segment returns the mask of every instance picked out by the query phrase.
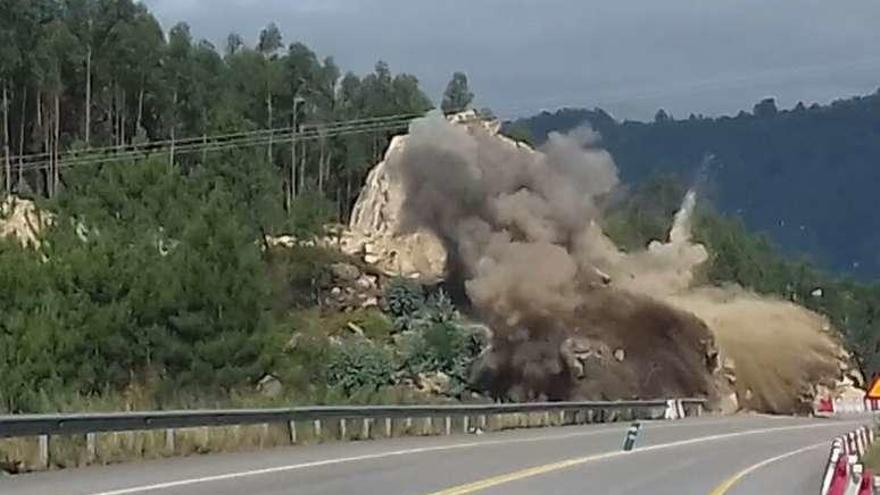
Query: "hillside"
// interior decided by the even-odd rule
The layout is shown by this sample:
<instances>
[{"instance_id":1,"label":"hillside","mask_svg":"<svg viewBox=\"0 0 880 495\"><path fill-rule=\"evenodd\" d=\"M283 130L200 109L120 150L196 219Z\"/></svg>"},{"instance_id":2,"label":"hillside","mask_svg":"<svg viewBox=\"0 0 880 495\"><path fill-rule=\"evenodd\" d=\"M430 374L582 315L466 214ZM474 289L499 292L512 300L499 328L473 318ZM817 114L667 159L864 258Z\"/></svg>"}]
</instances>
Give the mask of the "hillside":
<instances>
[{"instance_id":1,"label":"hillside","mask_svg":"<svg viewBox=\"0 0 880 495\"><path fill-rule=\"evenodd\" d=\"M702 181L704 192L723 212L740 216L751 229L767 233L773 241L790 254L805 256L825 268L867 279L880 275L880 217L876 213L876 194L880 179L880 96L880 91L872 95L837 101L829 105L798 106L789 110L778 110L773 100L763 100L750 113L741 112L735 117L706 118L695 116L680 121L660 110L653 122L618 122L602 110L564 109L554 113L548 112L507 124L507 129L521 133L526 129L537 144L543 143L551 131L564 132L588 122L601 133L603 145L614 157L625 183L637 184L659 175L672 175L687 183Z\"/></svg>"}]
</instances>

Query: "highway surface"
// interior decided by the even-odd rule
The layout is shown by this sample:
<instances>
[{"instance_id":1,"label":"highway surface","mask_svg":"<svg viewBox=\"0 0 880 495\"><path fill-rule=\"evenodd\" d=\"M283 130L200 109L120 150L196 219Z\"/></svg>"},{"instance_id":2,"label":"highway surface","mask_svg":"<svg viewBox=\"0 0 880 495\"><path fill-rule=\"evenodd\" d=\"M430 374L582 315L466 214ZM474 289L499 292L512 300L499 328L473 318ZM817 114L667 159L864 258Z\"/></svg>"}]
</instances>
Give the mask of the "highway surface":
<instances>
[{"instance_id":1,"label":"highway surface","mask_svg":"<svg viewBox=\"0 0 880 495\"><path fill-rule=\"evenodd\" d=\"M844 419L816 419L755 416L706 417L675 421L644 423L634 451L621 453L627 423L515 430L478 435L408 438L285 448L242 454L223 454L31 474L0 478L0 495L22 495L371 495L461 495L473 493L497 495L566 494L733 495L752 494L797 495L817 493L831 439L871 420L866 416Z\"/></svg>"}]
</instances>

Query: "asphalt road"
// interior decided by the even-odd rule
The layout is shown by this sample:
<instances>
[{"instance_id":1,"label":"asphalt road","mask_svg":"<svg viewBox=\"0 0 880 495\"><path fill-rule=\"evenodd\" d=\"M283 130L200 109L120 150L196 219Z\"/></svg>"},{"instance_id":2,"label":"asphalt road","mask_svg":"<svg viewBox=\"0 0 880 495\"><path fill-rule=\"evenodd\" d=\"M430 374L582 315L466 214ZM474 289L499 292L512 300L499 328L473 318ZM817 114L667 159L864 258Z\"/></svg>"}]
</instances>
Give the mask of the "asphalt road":
<instances>
[{"instance_id":1,"label":"asphalt road","mask_svg":"<svg viewBox=\"0 0 880 495\"><path fill-rule=\"evenodd\" d=\"M627 424L590 425L520 430L486 434L412 438L285 448L244 454L225 454L30 474L0 479L0 495L309 495L370 494L459 495L474 493L498 495L565 494L735 495L750 494L802 495L817 492L831 439L871 420L867 417L832 420L754 416L706 417L677 421L644 423L634 451L627 453L620 452Z\"/></svg>"}]
</instances>

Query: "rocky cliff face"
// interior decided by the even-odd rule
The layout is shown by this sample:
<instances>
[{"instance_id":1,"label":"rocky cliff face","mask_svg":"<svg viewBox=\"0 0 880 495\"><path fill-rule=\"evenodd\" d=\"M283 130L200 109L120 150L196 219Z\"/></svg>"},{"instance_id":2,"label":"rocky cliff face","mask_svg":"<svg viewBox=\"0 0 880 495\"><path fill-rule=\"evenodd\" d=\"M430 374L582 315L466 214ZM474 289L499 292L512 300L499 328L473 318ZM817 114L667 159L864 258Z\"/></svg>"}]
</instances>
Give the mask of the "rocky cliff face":
<instances>
[{"instance_id":1,"label":"rocky cliff face","mask_svg":"<svg viewBox=\"0 0 880 495\"><path fill-rule=\"evenodd\" d=\"M446 252L440 240L431 232L423 229L407 231L402 224L401 210L404 199L403 185L393 175L388 163L401 153L406 145L407 136L397 136L391 142L384 160L372 169L354 207L348 230L343 232L340 242L341 249L348 254L361 257L365 261L376 266L388 274L433 281L443 278L446 261Z\"/></svg>"}]
</instances>

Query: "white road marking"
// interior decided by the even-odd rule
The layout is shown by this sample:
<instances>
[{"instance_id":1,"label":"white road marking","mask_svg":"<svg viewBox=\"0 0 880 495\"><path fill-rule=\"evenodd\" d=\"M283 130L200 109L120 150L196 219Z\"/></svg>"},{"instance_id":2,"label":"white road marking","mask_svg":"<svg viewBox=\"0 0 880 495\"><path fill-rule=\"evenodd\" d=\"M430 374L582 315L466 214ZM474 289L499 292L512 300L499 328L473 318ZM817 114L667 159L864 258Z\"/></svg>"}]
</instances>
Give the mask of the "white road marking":
<instances>
[{"instance_id":1,"label":"white road marking","mask_svg":"<svg viewBox=\"0 0 880 495\"><path fill-rule=\"evenodd\" d=\"M622 430L627 425L618 426L562 435L551 435L529 438L497 440L488 440L390 451L346 457L335 458L267 468L185 479L179 480L92 493L86 495L130 495L153 491L158 491L199 484L230 480L339 464L425 453L464 449L483 446L514 444L591 436ZM851 423L836 422L828 423L778 427L710 436L658 445L643 447L625 454L631 454L663 448L667 448L720 439L785 430L834 426ZM652 429L702 425L698 423L681 422L683 423L656 424ZM597 459L621 455L620 451L590 457ZM701 424L712 425L707 422Z\"/></svg>"},{"instance_id":2,"label":"white road marking","mask_svg":"<svg viewBox=\"0 0 880 495\"><path fill-rule=\"evenodd\" d=\"M429 495L466 495L474 493L490 488L520 480L578 466L597 461L626 456L631 456L646 452L671 449L695 444L744 436L789 430L818 428L832 426L831 424L813 424L782 427L778 427L715 435L649 446L630 451L616 451L565 460L515 471L498 476L492 477L430 493Z\"/></svg>"},{"instance_id":3,"label":"white road marking","mask_svg":"<svg viewBox=\"0 0 880 495\"><path fill-rule=\"evenodd\" d=\"M742 479L753 472L775 462L812 450L828 446L830 442L826 441L798 449L773 457L766 459L747 468L735 474L723 482L710 492L710 495L725 495Z\"/></svg>"}]
</instances>

